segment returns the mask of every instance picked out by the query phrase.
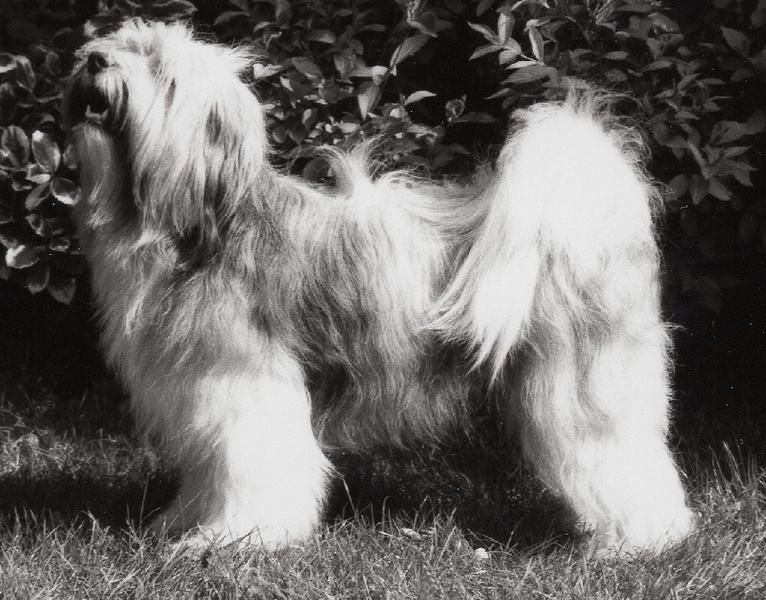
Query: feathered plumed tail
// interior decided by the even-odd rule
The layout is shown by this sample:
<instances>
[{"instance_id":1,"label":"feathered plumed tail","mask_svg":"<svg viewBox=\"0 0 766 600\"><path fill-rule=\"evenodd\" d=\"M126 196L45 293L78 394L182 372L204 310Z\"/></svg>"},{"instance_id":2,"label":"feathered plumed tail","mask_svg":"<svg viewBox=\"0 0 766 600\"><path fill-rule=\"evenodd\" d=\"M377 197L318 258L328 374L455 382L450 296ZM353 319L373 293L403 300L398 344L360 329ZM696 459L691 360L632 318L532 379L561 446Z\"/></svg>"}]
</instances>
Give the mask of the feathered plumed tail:
<instances>
[{"instance_id":1,"label":"feathered plumed tail","mask_svg":"<svg viewBox=\"0 0 766 600\"><path fill-rule=\"evenodd\" d=\"M656 263L657 253L653 231L653 219L659 196L641 167L642 141L633 130L618 123L609 113L609 96L592 91L573 90L564 103L541 103L514 115L518 122L498 160L496 176L485 192L486 216L469 251L440 302L435 328L444 336L467 339L475 346L476 365L488 362L496 379L520 340L537 339L530 334L536 322L547 335L559 338L555 343L570 344L586 331L612 322L623 296L620 286L630 289L637 284L615 266L623 263L626 251L645 265Z\"/></svg>"}]
</instances>

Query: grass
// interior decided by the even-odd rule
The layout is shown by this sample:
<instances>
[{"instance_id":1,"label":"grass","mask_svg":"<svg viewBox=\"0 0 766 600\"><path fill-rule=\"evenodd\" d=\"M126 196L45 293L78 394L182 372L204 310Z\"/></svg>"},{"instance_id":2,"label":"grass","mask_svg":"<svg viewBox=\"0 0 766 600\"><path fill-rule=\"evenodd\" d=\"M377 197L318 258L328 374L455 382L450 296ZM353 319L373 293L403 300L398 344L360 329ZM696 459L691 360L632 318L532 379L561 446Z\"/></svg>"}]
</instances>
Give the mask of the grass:
<instances>
[{"instance_id":1,"label":"grass","mask_svg":"<svg viewBox=\"0 0 766 600\"><path fill-rule=\"evenodd\" d=\"M76 394L58 393L43 384L0 382L0 578L0 599L212 598L297 598L301 599L390 598L510 598L571 599L766 598L766 469L735 455L719 446L719 452L686 452L692 502L700 520L699 532L682 544L656 557L637 557L631 560L586 559L566 533L562 514L554 501L517 465L508 450L487 454L481 442L413 455L385 455L369 461L347 456L337 457L348 486L339 485L330 504L327 525L309 542L277 552L212 548L194 552L144 534L139 523L172 496L174 483L154 454L134 438L118 392L109 387Z\"/></svg>"}]
</instances>

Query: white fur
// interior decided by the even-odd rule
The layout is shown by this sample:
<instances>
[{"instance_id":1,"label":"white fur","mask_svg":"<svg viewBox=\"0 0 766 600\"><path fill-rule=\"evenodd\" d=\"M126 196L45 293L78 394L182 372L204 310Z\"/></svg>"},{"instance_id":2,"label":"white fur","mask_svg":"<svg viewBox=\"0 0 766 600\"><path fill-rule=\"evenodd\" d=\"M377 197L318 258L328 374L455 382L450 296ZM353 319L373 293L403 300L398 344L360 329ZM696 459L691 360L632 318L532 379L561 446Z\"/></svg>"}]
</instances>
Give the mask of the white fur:
<instances>
[{"instance_id":1,"label":"white fur","mask_svg":"<svg viewBox=\"0 0 766 600\"><path fill-rule=\"evenodd\" d=\"M277 172L269 163L261 106L236 75L247 59L244 53L195 40L186 28L134 22L84 48L64 103L81 163L84 200L77 214L83 245L90 261L106 354L128 387L136 420L180 467L182 482L178 497L155 523L155 528L194 529L201 539L277 546L307 538L319 522L331 468L323 449L374 450L378 445L434 441L465 425L474 404L496 398L509 427L544 482L567 502L579 524L593 532L596 545L613 550L659 550L690 532L693 522L666 438L668 422L667 334L659 309L658 254L652 222L659 198L640 166L640 139L610 118L603 96L590 92L573 93L564 104L545 103L521 112L495 167L465 186L421 181L403 172L370 176L369 146L348 154L328 149L338 179L335 189L319 188ZM105 56L106 65L89 73L86 62L93 52ZM88 102L107 106L101 118L83 108Z\"/></svg>"}]
</instances>

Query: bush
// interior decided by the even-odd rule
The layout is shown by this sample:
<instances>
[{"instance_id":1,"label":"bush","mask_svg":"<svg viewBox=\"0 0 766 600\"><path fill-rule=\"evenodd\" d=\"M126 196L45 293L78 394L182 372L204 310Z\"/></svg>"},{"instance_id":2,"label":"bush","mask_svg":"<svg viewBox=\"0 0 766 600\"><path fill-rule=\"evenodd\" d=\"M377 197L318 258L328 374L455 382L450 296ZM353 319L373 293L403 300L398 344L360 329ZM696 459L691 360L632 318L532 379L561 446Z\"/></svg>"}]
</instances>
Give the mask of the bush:
<instances>
[{"instance_id":1,"label":"bush","mask_svg":"<svg viewBox=\"0 0 766 600\"><path fill-rule=\"evenodd\" d=\"M260 50L263 60L252 69L253 85L266 109L271 140L284 167L315 179L325 177L324 165L313 158L313 147L378 136L388 164L457 175L472 168L477 149L499 141L511 110L541 98L561 95L566 88L584 79L623 93L622 109L646 126L653 157L652 172L673 191L671 233L683 252L678 279L712 309L717 308L719 279L711 278L712 265L732 257L761 259L766 238L764 195L754 193L755 174L762 184L764 113L766 2L705 1L684 12L685 3L648 0L399 0L387 3L346 0L236 0L193 4L185 0L100 2L80 3L91 14L78 14L65 1L32 3L19 0L1 0L0 26L16 34L0 45L0 242L6 249L0 277L26 286L33 295L45 290L60 302L72 302L83 267L69 212L79 195L76 173L65 144L58 109L62 87L73 62L73 51L84 39L131 15L162 19L191 18L200 30L214 33L222 41L251 44Z\"/></svg>"}]
</instances>

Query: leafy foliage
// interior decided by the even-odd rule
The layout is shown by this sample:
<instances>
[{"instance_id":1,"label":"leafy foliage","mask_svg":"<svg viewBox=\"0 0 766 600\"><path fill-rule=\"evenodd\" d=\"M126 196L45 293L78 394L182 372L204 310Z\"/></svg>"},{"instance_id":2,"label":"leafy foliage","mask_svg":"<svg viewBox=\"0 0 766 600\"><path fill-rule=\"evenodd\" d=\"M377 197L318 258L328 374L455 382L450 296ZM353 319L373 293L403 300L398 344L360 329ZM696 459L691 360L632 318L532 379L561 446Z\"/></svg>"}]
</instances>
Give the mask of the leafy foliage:
<instances>
[{"instance_id":1,"label":"leafy foliage","mask_svg":"<svg viewBox=\"0 0 766 600\"><path fill-rule=\"evenodd\" d=\"M400 0L385 2L350 0L236 0L211 2L111 0L92 4L91 15L64 10L51 17L51 4L1 0L0 25L7 31L23 32L0 44L0 242L5 250L0 276L26 285L32 294L46 290L60 302L71 302L82 264L69 210L79 199L75 167L67 149L58 111L62 87L73 62L73 51L85 39L132 15L167 20L191 18L197 27L224 41L255 46L262 56L251 72L252 85L266 107L271 143L285 167L311 178L328 177L324 163L314 158L316 147L326 144L348 144L376 136L382 162L437 173L462 174L473 165L476 148L500 141L511 110L542 98L562 95L567 88L587 80L623 93L622 109L646 127L654 159L652 172L672 189L672 231L686 254L680 270L685 287L701 292L703 301L715 310L721 281L707 277L705 266L733 257L762 256L766 238L766 199L755 191L762 182L766 61L766 0L698 2L692 11L679 1L631 0Z\"/></svg>"}]
</instances>

